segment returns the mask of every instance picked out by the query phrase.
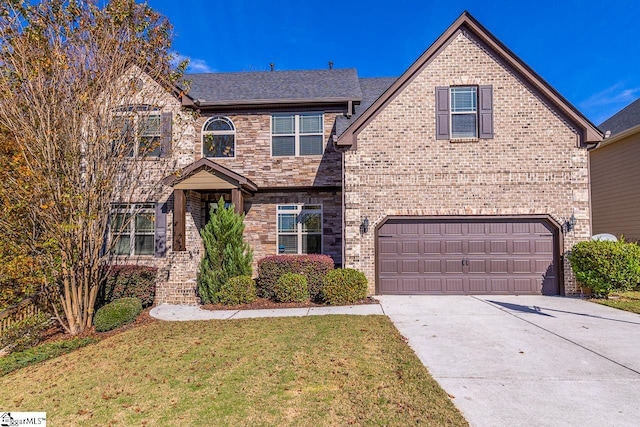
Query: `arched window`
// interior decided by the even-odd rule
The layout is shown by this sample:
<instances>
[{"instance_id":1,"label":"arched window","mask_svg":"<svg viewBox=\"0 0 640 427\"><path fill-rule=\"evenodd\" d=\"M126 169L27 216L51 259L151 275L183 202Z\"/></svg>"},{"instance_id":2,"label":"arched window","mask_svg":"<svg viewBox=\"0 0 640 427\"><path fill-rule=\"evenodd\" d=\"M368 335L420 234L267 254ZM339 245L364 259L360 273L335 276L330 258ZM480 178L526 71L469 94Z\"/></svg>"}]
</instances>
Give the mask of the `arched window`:
<instances>
[{"instance_id":1,"label":"arched window","mask_svg":"<svg viewBox=\"0 0 640 427\"><path fill-rule=\"evenodd\" d=\"M230 157L235 157L235 128L232 121L225 117L216 116L209 119L205 122L202 132L202 136L203 156L211 158Z\"/></svg>"}]
</instances>

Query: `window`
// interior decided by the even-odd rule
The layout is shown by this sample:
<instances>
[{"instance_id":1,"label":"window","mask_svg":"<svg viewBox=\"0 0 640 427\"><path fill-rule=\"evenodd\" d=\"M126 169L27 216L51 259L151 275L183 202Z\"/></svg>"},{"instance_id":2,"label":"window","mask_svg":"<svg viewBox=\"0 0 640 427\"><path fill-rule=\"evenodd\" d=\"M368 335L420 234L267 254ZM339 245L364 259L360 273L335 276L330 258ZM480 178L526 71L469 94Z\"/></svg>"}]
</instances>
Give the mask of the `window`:
<instances>
[{"instance_id":1,"label":"window","mask_svg":"<svg viewBox=\"0 0 640 427\"><path fill-rule=\"evenodd\" d=\"M231 157L235 157L235 128L231 120L225 117L212 117L205 122L202 132L202 136L203 156L212 158Z\"/></svg>"},{"instance_id":2,"label":"window","mask_svg":"<svg viewBox=\"0 0 640 427\"><path fill-rule=\"evenodd\" d=\"M272 115L272 156L295 156L322 155L324 146L323 117L323 113L308 113L306 114L282 114Z\"/></svg>"},{"instance_id":3,"label":"window","mask_svg":"<svg viewBox=\"0 0 640 427\"><path fill-rule=\"evenodd\" d=\"M155 243L155 205L151 204L118 204L113 206L111 217L111 236L114 242L112 253L115 255L154 255Z\"/></svg>"},{"instance_id":4,"label":"window","mask_svg":"<svg viewBox=\"0 0 640 427\"><path fill-rule=\"evenodd\" d=\"M322 205L281 205L277 207L278 254L318 254L322 253Z\"/></svg>"},{"instance_id":5,"label":"window","mask_svg":"<svg viewBox=\"0 0 640 427\"><path fill-rule=\"evenodd\" d=\"M493 108L492 101L493 97L492 86L455 86L451 87L436 87L436 138L449 140L480 139L488 139L493 138Z\"/></svg>"},{"instance_id":6,"label":"window","mask_svg":"<svg viewBox=\"0 0 640 427\"><path fill-rule=\"evenodd\" d=\"M451 139L468 138L477 138L478 134L477 119L477 87L451 87L450 91L451 107Z\"/></svg>"},{"instance_id":7,"label":"window","mask_svg":"<svg viewBox=\"0 0 640 427\"><path fill-rule=\"evenodd\" d=\"M122 148L126 149L125 155L129 157L160 157L162 152L161 141L162 135L161 116L160 111L153 107L144 105L122 107L116 111L113 118L116 134L113 142L116 153L121 152Z\"/></svg>"}]
</instances>

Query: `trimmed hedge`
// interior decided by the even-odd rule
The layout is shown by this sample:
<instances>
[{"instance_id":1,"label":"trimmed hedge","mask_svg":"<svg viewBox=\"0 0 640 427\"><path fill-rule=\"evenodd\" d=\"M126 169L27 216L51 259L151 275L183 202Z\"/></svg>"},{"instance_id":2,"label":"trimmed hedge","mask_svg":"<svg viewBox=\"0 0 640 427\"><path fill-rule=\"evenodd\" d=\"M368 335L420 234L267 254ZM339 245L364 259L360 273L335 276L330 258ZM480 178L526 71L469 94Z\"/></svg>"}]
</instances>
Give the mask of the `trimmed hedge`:
<instances>
[{"instance_id":1,"label":"trimmed hedge","mask_svg":"<svg viewBox=\"0 0 640 427\"><path fill-rule=\"evenodd\" d=\"M222 286L218 293L218 299L221 304L228 305L246 304L255 301L256 297L256 288L254 280L249 276L237 276L231 278L224 284Z\"/></svg>"},{"instance_id":2,"label":"trimmed hedge","mask_svg":"<svg viewBox=\"0 0 640 427\"><path fill-rule=\"evenodd\" d=\"M277 281L273 289L275 298L277 302L304 302L309 300L308 283L306 278L302 274L290 273L284 273Z\"/></svg>"},{"instance_id":3,"label":"trimmed hedge","mask_svg":"<svg viewBox=\"0 0 640 427\"><path fill-rule=\"evenodd\" d=\"M332 258L326 255L312 255L281 255L265 257L258 262L258 275L257 284L258 296L265 298L274 299L274 287L279 278L286 273L293 273L302 274L307 280L309 289L308 290L309 295L312 300L318 300L324 276L330 271L334 269L334 263Z\"/></svg>"},{"instance_id":4,"label":"trimmed hedge","mask_svg":"<svg viewBox=\"0 0 640 427\"><path fill-rule=\"evenodd\" d=\"M43 333L49 325L49 317L43 313L29 316L12 324L0 335L0 349L6 348L10 352L20 352L36 345L40 342Z\"/></svg>"},{"instance_id":5,"label":"trimmed hedge","mask_svg":"<svg viewBox=\"0 0 640 427\"><path fill-rule=\"evenodd\" d=\"M331 305L350 304L362 299L366 298L368 290L368 282L366 276L360 271L353 269L346 268L344 269L338 269L328 272L324 278L321 293L322 300Z\"/></svg>"},{"instance_id":6,"label":"trimmed hedge","mask_svg":"<svg viewBox=\"0 0 640 427\"><path fill-rule=\"evenodd\" d=\"M617 242L598 240L580 242L574 245L568 257L577 280L583 286L591 289L594 295L606 298L612 290L628 291L634 289L640 282L640 246L634 243L628 243L621 240Z\"/></svg>"},{"instance_id":7,"label":"trimmed hedge","mask_svg":"<svg viewBox=\"0 0 640 427\"><path fill-rule=\"evenodd\" d=\"M98 309L94 318L94 323L96 331L101 332L109 331L126 324L130 323L135 320L142 310L142 303L136 298L120 298Z\"/></svg>"},{"instance_id":8,"label":"trimmed hedge","mask_svg":"<svg viewBox=\"0 0 640 427\"><path fill-rule=\"evenodd\" d=\"M135 265L120 265L107 268L102 273L106 274L105 283L99 294L97 306L99 307L118 299L131 297L139 299L143 307L148 307L153 304L155 296L155 285L158 268L154 267Z\"/></svg>"}]
</instances>

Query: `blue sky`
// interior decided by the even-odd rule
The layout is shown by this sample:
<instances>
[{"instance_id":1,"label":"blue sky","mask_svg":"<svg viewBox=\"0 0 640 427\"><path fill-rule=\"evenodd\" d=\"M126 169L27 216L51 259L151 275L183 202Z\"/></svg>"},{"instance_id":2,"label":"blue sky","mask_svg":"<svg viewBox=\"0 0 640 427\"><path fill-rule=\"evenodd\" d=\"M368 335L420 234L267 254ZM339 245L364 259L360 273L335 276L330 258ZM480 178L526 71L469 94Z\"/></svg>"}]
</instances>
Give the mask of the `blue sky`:
<instances>
[{"instance_id":1,"label":"blue sky","mask_svg":"<svg viewBox=\"0 0 640 427\"><path fill-rule=\"evenodd\" d=\"M314 2L290 0L147 0L152 7L166 15L174 26L174 49L178 54L191 59L190 72L266 71L273 62L277 70L326 69L328 61L333 61L336 68L356 67L361 77L397 77L466 9L508 47L597 125L640 96L640 38L637 34L640 3L636 0L585 1L571 0L516 0L508 1L448 0L444 1L422 0Z\"/></svg>"}]
</instances>

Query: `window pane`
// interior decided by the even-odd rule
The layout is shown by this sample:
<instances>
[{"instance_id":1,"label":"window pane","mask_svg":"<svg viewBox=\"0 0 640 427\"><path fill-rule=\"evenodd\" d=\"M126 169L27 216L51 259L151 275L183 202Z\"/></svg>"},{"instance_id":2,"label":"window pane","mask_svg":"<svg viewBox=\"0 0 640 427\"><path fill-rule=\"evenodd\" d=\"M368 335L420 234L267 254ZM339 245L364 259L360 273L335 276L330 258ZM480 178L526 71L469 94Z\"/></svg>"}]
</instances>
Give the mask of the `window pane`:
<instances>
[{"instance_id":1,"label":"window pane","mask_svg":"<svg viewBox=\"0 0 640 427\"><path fill-rule=\"evenodd\" d=\"M297 215L293 214L278 214L278 232L293 232L297 231Z\"/></svg>"},{"instance_id":2,"label":"window pane","mask_svg":"<svg viewBox=\"0 0 640 427\"><path fill-rule=\"evenodd\" d=\"M112 218L112 229L114 233L117 233L130 230L130 223L128 223L128 215L124 213L115 213Z\"/></svg>"},{"instance_id":3,"label":"window pane","mask_svg":"<svg viewBox=\"0 0 640 427\"><path fill-rule=\"evenodd\" d=\"M135 232L137 233L148 232L153 233L155 229L154 224L154 213L142 212L144 213L138 213L135 218Z\"/></svg>"},{"instance_id":4,"label":"window pane","mask_svg":"<svg viewBox=\"0 0 640 427\"><path fill-rule=\"evenodd\" d=\"M141 137L139 145L138 154L139 156L156 157L160 156L161 152L161 146L159 137Z\"/></svg>"},{"instance_id":5,"label":"window pane","mask_svg":"<svg viewBox=\"0 0 640 427\"><path fill-rule=\"evenodd\" d=\"M295 137L291 136L283 137L277 137L273 136L272 139L272 156L291 156L295 155Z\"/></svg>"},{"instance_id":6,"label":"window pane","mask_svg":"<svg viewBox=\"0 0 640 427\"><path fill-rule=\"evenodd\" d=\"M303 212L300 216L300 221L302 225L302 232L321 232L322 230L321 218L321 214L317 213L312 214Z\"/></svg>"},{"instance_id":7,"label":"window pane","mask_svg":"<svg viewBox=\"0 0 640 427\"><path fill-rule=\"evenodd\" d=\"M295 116L293 115L289 115L285 116L272 116L272 134L293 134L295 130L294 126L294 122Z\"/></svg>"},{"instance_id":8,"label":"window pane","mask_svg":"<svg viewBox=\"0 0 640 427\"><path fill-rule=\"evenodd\" d=\"M233 126L230 121L224 118L218 117L209 119L204 127L204 131L232 131L234 130Z\"/></svg>"},{"instance_id":9,"label":"window pane","mask_svg":"<svg viewBox=\"0 0 640 427\"><path fill-rule=\"evenodd\" d=\"M321 155L323 151L323 137L319 135L315 135L313 136L300 136L300 155Z\"/></svg>"},{"instance_id":10,"label":"window pane","mask_svg":"<svg viewBox=\"0 0 640 427\"><path fill-rule=\"evenodd\" d=\"M279 254L298 254L297 241L297 235L279 235L278 238L279 242L278 251Z\"/></svg>"},{"instance_id":11,"label":"window pane","mask_svg":"<svg viewBox=\"0 0 640 427\"><path fill-rule=\"evenodd\" d=\"M477 101L476 87L451 87L451 112L476 112L476 99Z\"/></svg>"},{"instance_id":12,"label":"window pane","mask_svg":"<svg viewBox=\"0 0 640 427\"><path fill-rule=\"evenodd\" d=\"M205 157L233 157L234 155L235 135L221 135L207 134L202 136L204 145L203 149Z\"/></svg>"},{"instance_id":13,"label":"window pane","mask_svg":"<svg viewBox=\"0 0 640 427\"><path fill-rule=\"evenodd\" d=\"M477 133L476 114L451 114L452 126L452 138L470 138L477 137Z\"/></svg>"},{"instance_id":14,"label":"window pane","mask_svg":"<svg viewBox=\"0 0 640 427\"><path fill-rule=\"evenodd\" d=\"M278 210L288 211L293 210L297 210L298 208L297 206L293 205L284 205L282 206L278 206Z\"/></svg>"},{"instance_id":15,"label":"window pane","mask_svg":"<svg viewBox=\"0 0 640 427\"><path fill-rule=\"evenodd\" d=\"M142 136L159 136L161 133L161 121L159 115L153 115L151 116L141 117L140 122L141 123L140 130Z\"/></svg>"},{"instance_id":16,"label":"window pane","mask_svg":"<svg viewBox=\"0 0 640 427\"><path fill-rule=\"evenodd\" d=\"M321 235L317 234L306 234L302 236L302 253L307 254L321 254Z\"/></svg>"},{"instance_id":17,"label":"window pane","mask_svg":"<svg viewBox=\"0 0 640 427\"><path fill-rule=\"evenodd\" d=\"M312 115L300 115L300 133L322 133L322 114L314 114Z\"/></svg>"},{"instance_id":18,"label":"window pane","mask_svg":"<svg viewBox=\"0 0 640 427\"><path fill-rule=\"evenodd\" d=\"M117 255L130 255L130 235L114 235L115 243L113 250L113 253Z\"/></svg>"},{"instance_id":19,"label":"window pane","mask_svg":"<svg viewBox=\"0 0 640 427\"><path fill-rule=\"evenodd\" d=\"M154 255L154 235L141 235L135 234L135 255Z\"/></svg>"}]
</instances>

